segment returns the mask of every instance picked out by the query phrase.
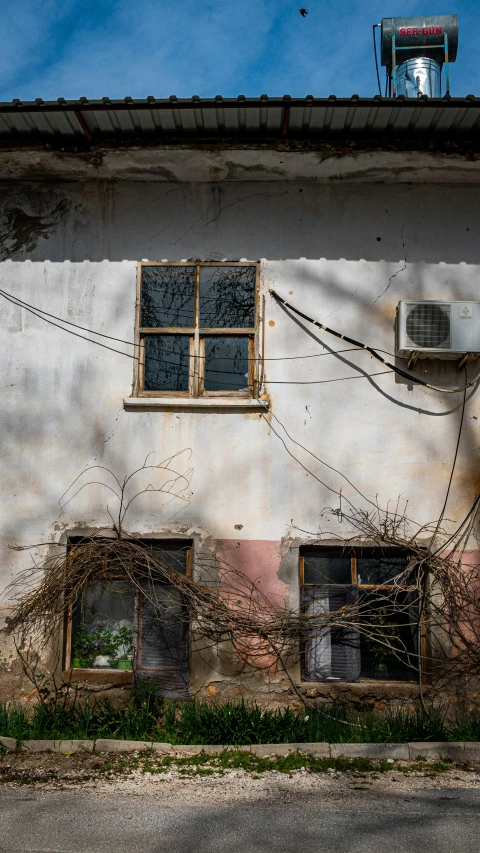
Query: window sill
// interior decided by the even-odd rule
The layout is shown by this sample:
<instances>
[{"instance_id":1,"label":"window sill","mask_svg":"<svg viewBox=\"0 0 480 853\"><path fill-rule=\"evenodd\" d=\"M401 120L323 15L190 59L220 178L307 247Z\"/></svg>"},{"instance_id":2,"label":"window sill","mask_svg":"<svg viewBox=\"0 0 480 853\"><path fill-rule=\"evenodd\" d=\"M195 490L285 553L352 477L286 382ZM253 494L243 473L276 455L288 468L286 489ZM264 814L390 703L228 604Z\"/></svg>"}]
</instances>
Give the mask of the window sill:
<instances>
[{"instance_id":1,"label":"window sill","mask_svg":"<svg viewBox=\"0 0 480 853\"><path fill-rule=\"evenodd\" d=\"M310 698L322 696L330 696L332 690L362 699L366 697L374 697L380 699L385 695L395 698L417 698L420 689L418 681L392 681L382 680L378 681L362 679L356 682L336 681L301 681L296 684L300 691ZM423 689L426 694L430 689L429 684L424 684Z\"/></svg>"},{"instance_id":2,"label":"window sill","mask_svg":"<svg viewBox=\"0 0 480 853\"><path fill-rule=\"evenodd\" d=\"M167 410L176 409L199 410L236 410L240 409L256 412L262 412L269 409L269 399L256 399L245 397L204 397L200 398L188 397L134 397L124 398L123 404L125 410Z\"/></svg>"},{"instance_id":3,"label":"window sill","mask_svg":"<svg viewBox=\"0 0 480 853\"><path fill-rule=\"evenodd\" d=\"M62 673L63 681L67 683L86 682L101 684L130 685L133 680L133 670L97 669L93 669L71 668Z\"/></svg>"}]
</instances>

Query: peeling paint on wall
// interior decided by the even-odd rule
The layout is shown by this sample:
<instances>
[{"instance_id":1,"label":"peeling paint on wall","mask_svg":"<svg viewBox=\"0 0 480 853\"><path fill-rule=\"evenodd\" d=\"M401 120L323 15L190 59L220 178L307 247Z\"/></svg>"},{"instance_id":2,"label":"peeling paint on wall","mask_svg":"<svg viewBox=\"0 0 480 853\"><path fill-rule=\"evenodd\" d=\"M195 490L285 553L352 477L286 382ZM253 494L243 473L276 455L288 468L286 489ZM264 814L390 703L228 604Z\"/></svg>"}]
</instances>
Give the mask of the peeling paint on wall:
<instances>
[{"instance_id":1,"label":"peeling paint on wall","mask_svg":"<svg viewBox=\"0 0 480 853\"><path fill-rule=\"evenodd\" d=\"M68 199L61 199L49 213L38 215L28 213L25 209L16 206L8 208L4 214L4 220L0 226L1 260L11 259L20 254L24 254L33 251L37 246L40 239L48 239L70 207Z\"/></svg>"},{"instance_id":2,"label":"peeling paint on wall","mask_svg":"<svg viewBox=\"0 0 480 853\"><path fill-rule=\"evenodd\" d=\"M262 288L265 299L265 346L269 416L222 412L125 412L122 399L132 394L133 360L72 336L5 302L0 317L6 329L1 336L4 394L0 417L4 463L1 471L3 508L0 592L31 557L8 546L64 540L66 529L110 525L105 494L85 490L61 509L58 501L82 470L97 462L121 474L135 470L154 449L158 460L191 447L192 495L187 506L134 503L128 528L139 535L160 534L190 538L202 530L206 548L218 544L226 558L252 578L262 577L262 590L295 609L299 602L298 548L303 542L346 532L321 515L326 506L337 507L340 486L346 499L360 501L359 492L386 502L404 496L420 524L437 517L444 498L458 432L461 400L404 384L387 373L378 376L365 351L349 351L292 318L268 297L270 285L320 322L332 316L332 327L387 352L393 352L395 307L399 299L478 299L480 191L476 186L432 187L426 196L424 185L398 186L393 190L380 184L296 182L249 184L110 182L7 186L0 199L1 286L45 311L126 342L134 340L137 261L192 258L262 259ZM478 401L469 393L448 518L459 520L478 487ZM456 364L430 362L417 365L418 375L441 387L460 384ZM206 684L217 684L213 661ZM416 167L430 168L424 158L415 159ZM132 355L132 348L118 342L118 348Z\"/></svg>"}]
</instances>

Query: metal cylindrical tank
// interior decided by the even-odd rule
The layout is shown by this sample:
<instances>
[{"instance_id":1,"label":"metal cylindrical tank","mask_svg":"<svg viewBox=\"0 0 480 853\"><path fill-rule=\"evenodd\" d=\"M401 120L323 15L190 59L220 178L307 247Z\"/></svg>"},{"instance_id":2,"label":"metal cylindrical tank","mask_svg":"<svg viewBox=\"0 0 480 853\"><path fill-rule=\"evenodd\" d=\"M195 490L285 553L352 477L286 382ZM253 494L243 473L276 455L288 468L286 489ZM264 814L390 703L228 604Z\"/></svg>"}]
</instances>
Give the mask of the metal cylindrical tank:
<instances>
[{"instance_id":1,"label":"metal cylindrical tank","mask_svg":"<svg viewBox=\"0 0 480 853\"><path fill-rule=\"evenodd\" d=\"M444 35L448 35L448 42L449 62L454 62L456 58L458 45L458 15L438 15L425 17L383 18L381 24L381 62L382 66L390 66L392 62L392 37L395 36L395 47L399 48L396 60L398 64L422 55L421 48L426 48L424 55L438 63L444 63Z\"/></svg>"},{"instance_id":2,"label":"metal cylindrical tank","mask_svg":"<svg viewBox=\"0 0 480 853\"><path fill-rule=\"evenodd\" d=\"M408 60L398 65L396 70L397 80L397 96L403 95L409 98L419 97L421 95L426 95L430 98L441 98L441 67L436 61L423 56L416 57L418 58Z\"/></svg>"}]
</instances>

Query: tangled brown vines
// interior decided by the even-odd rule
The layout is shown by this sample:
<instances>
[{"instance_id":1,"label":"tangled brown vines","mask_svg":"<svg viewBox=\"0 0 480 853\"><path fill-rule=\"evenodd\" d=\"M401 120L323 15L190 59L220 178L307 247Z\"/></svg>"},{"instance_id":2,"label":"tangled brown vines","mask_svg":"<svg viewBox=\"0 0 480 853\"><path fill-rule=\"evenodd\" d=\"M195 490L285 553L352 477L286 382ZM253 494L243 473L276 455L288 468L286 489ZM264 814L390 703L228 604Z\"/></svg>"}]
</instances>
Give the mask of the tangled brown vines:
<instances>
[{"instance_id":1,"label":"tangled brown vines","mask_svg":"<svg viewBox=\"0 0 480 853\"><path fill-rule=\"evenodd\" d=\"M409 666L413 679L428 677L444 684L453 679L474 680L480 678L480 568L477 562L465 563L465 545L474 532L480 500L476 499L463 523L449 536L434 523L411 531L412 524L397 503L393 511L379 509L357 510L350 504L341 514L351 534L342 540L345 554L353 548L374 547L387 556L400 553L406 555L403 568L383 586L376 587L374 603L371 592L358 590L342 599L314 596L307 591L296 608L284 601L274 602L261 590L261 584L230 565L215 548L198 550L191 574L176 562L176 552L158 549L153 541L130 538L124 530L124 517L132 501L124 496L130 477L119 483L119 512L110 529L76 539L40 564L29 567L19 574L8 591L13 604L9 622L19 647L32 642L38 653L59 640L66 614L74 612L92 586L122 580L151 605L150 611L159 622L165 619L165 608L160 607L158 590L172 589L181 605L167 615L189 627L191 654L210 652L218 657L219 648L243 672L283 670L294 684L289 673L303 654L315 661L305 664L322 681L322 641L328 636L358 651L361 641L380 660L385 653ZM400 627L407 628L416 641L407 646ZM310 543L322 543L312 535Z\"/></svg>"}]
</instances>

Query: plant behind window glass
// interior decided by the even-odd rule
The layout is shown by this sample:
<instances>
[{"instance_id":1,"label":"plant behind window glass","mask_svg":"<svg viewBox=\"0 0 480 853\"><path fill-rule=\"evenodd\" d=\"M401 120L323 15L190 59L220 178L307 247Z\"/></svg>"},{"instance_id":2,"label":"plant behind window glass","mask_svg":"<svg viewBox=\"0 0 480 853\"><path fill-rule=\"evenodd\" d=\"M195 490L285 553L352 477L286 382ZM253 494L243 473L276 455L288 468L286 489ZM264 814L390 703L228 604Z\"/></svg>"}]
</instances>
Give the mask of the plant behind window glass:
<instances>
[{"instance_id":1,"label":"plant behind window glass","mask_svg":"<svg viewBox=\"0 0 480 853\"><path fill-rule=\"evenodd\" d=\"M88 619L82 621L77 629L73 649L74 656L78 657L84 662L90 662L95 656L100 655L108 656L111 660L115 659L118 652L122 648L122 658L126 660L133 651L133 630L124 626L115 632L105 627L100 623L96 621L96 617L93 613Z\"/></svg>"},{"instance_id":2,"label":"plant behind window glass","mask_svg":"<svg viewBox=\"0 0 480 853\"><path fill-rule=\"evenodd\" d=\"M389 621L387 608L378 608L375 613L369 614L368 619L368 625L374 628L374 636L364 635L364 641L366 646L374 661L374 666L379 667L385 666L386 659L391 655L392 647L392 641L400 639L399 627L396 623Z\"/></svg>"}]
</instances>

